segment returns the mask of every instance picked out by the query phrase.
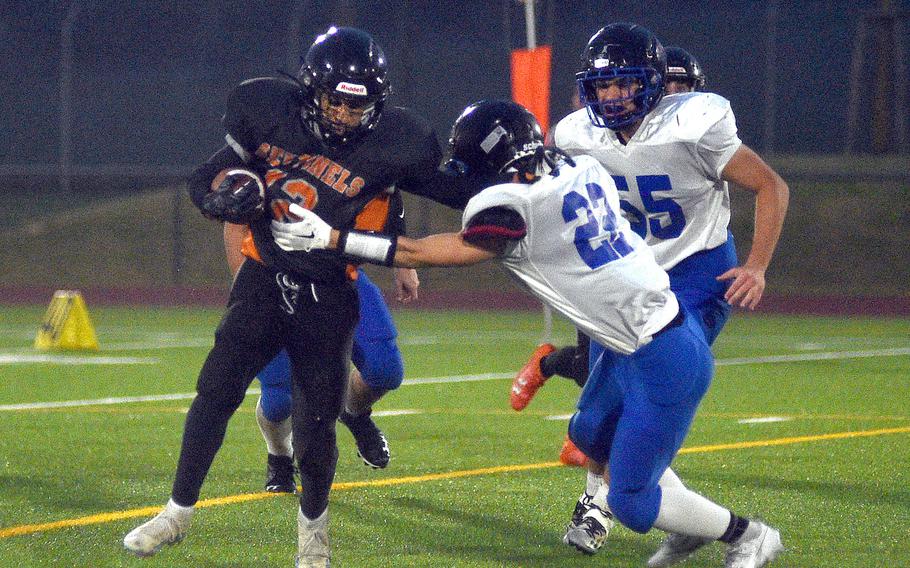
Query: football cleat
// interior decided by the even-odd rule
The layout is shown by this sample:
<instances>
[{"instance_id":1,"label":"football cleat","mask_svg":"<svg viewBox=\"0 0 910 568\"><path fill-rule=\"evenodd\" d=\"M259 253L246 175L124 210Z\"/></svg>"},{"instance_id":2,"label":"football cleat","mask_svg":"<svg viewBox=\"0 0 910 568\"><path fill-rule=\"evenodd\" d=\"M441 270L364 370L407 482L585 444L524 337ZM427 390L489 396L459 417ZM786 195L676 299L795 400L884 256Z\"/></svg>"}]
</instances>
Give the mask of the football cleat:
<instances>
[{"instance_id":1,"label":"football cleat","mask_svg":"<svg viewBox=\"0 0 910 568\"><path fill-rule=\"evenodd\" d=\"M588 459L586 455L569 439L568 435L566 435L564 443L560 452L559 459L564 465L571 466L584 467L587 465Z\"/></svg>"},{"instance_id":2,"label":"football cleat","mask_svg":"<svg viewBox=\"0 0 910 568\"><path fill-rule=\"evenodd\" d=\"M572 515L571 520L567 528L576 527L580 525L584 515L592 505L593 496L583 492L576 503Z\"/></svg>"},{"instance_id":3,"label":"football cleat","mask_svg":"<svg viewBox=\"0 0 910 568\"><path fill-rule=\"evenodd\" d=\"M582 553L592 555L598 552L606 540L614 524L613 515L592 503L588 504L587 509L580 518L579 522L575 523L575 517L581 503L580 499L573 514L573 522L568 525L563 540L564 544L573 546Z\"/></svg>"},{"instance_id":4,"label":"football cleat","mask_svg":"<svg viewBox=\"0 0 910 568\"><path fill-rule=\"evenodd\" d=\"M329 517L327 509L317 520L309 521L303 514L298 507L298 552L295 558L295 568L330 568L330 550L328 534L328 525Z\"/></svg>"},{"instance_id":5,"label":"football cleat","mask_svg":"<svg viewBox=\"0 0 910 568\"><path fill-rule=\"evenodd\" d=\"M192 514L192 510L188 513L181 513L167 506L159 514L131 531L124 537L123 544L126 550L140 557L146 557L151 556L158 552L163 546L177 544L184 538L189 527Z\"/></svg>"},{"instance_id":6,"label":"football cleat","mask_svg":"<svg viewBox=\"0 0 910 568\"><path fill-rule=\"evenodd\" d=\"M700 537L690 536L673 533L669 533L662 542L659 548L648 560L647 564L648 568L659 568L668 567L683 561L690 557L696 551L713 540Z\"/></svg>"},{"instance_id":7,"label":"football cleat","mask_svg":"<svg viewBox=\"0 0 910 568\"><path fill-rule=\"evenodd\" d=\"M528 361L513 380L510 395L510 404L514 410L521 411L527 406L547 379L542 373L540 365L542 358L554 352L556 347L549 343L544 343L536 348Z\"/></svg>"},{"instance_id":8,"label":"football cleat","mask_svg":"<svg viewBox=\"0 0 910 568\"><path fill-rule=\"evenodd\" d=\"M758 528L754 532L751 525L738 541L728 546L725 559L725 568L762 568L772 561L784 550L779 531L761 522L752 520L750 524Z\"/></svg>"},{"instance_id":9,"label":"football cleat","mask_svg":"<svg viewBox=\"0 0 910 568\"><path fill-rule=\"evenodd\" d=\"M297 487L294 476L294 466L292 457L267 454L267 469L265 487L265 491L276 493L296 493Z\"/></svg>"},{"instance_id":10,"label":"football cleat","mask_svg":"<svg viewBox=\"0 0 910 568\"><path fill-rule=\"evenodd\" d=\"M391 456L387 440L382 431L378 428L368 412L359 416L355 416L344 410L338 419L347 427L355 438L358 454L366 466L376 469L381 469L388 466Z\"/></svg>"}]
</instances>

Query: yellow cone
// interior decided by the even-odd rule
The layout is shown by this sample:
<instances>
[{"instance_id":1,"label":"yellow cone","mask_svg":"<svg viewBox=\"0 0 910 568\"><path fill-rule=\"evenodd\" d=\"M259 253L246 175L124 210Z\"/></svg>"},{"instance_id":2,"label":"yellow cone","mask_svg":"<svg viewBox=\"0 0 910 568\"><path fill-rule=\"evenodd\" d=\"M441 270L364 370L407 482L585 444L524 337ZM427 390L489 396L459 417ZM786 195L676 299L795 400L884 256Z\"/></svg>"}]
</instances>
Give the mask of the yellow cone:
<instances>
[{"instance_id":1,"label":"yellow cone","mask_svg":"<svg viewBox=\"0 0 910 568\"><path fill-rule=\"evenodd\" d=\"M54 295L35 339L34 346L38 350L59 349L86 350L99 350L99 345L84 300L79 291L57 290Z\"/></svg>"}]
</instances>

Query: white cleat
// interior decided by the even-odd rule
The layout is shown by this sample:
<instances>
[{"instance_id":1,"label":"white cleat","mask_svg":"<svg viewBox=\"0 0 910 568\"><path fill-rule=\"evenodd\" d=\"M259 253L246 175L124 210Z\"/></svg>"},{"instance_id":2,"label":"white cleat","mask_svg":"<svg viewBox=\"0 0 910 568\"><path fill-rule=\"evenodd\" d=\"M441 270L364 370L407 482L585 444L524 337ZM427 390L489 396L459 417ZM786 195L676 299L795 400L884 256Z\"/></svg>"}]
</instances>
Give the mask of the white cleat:
<instances>
[{"instance_id":1,"label":"white cleat","mask_svg":"<svg viewBox=\"0 0 910 568\"><path fill-rule=\"evenodd\" d=\"M598 552L605 542L614 524L612 515L591 503L579 522L575 523L574 521L567 526L563 541L565 545L573 546L581 552L587 554L592 555Z\"/></svg>"},{"instance_id":2,"label":"white cleat","mask_svg":"<svg viewBox=\"0 0 910 568\"><path fill-rule=\"evenodd\" d=\"M683 535L674 533L669 533L663 541L658 549L649 559L647 564L648 568L661 568L668 567L683 561L690 557L696 550L713 541L712 540L699 537Z\"/></svg>"},{"instance_id":3,"label":"white cleat","mask_svg":"<svg viewBox=\"0 0 910 568\"><path fill-rule=\"evenodd\" d=\"M760 522L752 520L746 534L728 547L725 560L725 568L762 568L772 561L784 550L779 531ZM753 530L754 526L758 530Z\"/></svg>"},{"instance_id":4,"label":"white cleat","mask_svg":"<svg viewBox=\"0 0 910 568\"><path fill-rule=\"evenodd\" d=\"M192 515L192 509L182 512L172 508L170 501L165 509L150 520L134 529L124 537L123 544L126 550L140 557L146 557L154 555L164 546L179 543L186 535Z\"/></svg>"},{"instance_id":5,"label":"white cleat","mask_svg":"<svg viewBox=\"0 0 910 568\"><path fill-rule=\"evenodd\" d=\"M321 516L312 521L308 520L298 507L298 552L295 558L295 568L330 568L330 550L328 534L328 525L329 517L327 509Z\"/></svg>"}]
</instances>

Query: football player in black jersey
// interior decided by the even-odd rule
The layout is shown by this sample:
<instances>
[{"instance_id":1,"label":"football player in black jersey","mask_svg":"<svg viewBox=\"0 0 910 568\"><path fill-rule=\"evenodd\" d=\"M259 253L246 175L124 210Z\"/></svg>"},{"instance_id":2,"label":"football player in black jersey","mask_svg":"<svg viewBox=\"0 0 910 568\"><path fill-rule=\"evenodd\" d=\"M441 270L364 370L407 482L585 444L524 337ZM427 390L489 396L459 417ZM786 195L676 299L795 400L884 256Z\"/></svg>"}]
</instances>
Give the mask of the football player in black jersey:
<instances>
[{"instance_id":1,"label":"football player in black jersey","mask_svg":"<svg viewBox=\"0 0 910 568\"><path fill-rule=\"evenodd\" d=\"M329 251L286 251L275 244L270 228L272 220L292 221L291 203L311 209L337 227L378 231L387 218L391 186L455 207L463 207L471 193L437 170L442 155L436 135L427 122L408 109L386 106L390 90L384 53L365 31L332 27L310 46L297 78L260 78L243 82L230 93L224 118L227 145L196 170L187 181L192 200L207 217L250 226L250 236L243 249L246 260L235 277L224 317L216 330L215 341L198 377L197 392L184 425L183 441L170 500L160 514L127 534L123 545L136 555L147 556L185 537L201 485L222 442L228 420L240 404L253 377L284 348L292 363L293 395L293 448L303 488L298 511L298 566L329 566L327 502L338 454L334 426L343 406L351 356L352 338L358 317L358 300L349 260ZM264 200L256 199L258 180L264 182Z\"/></svg>"}]
</instances>

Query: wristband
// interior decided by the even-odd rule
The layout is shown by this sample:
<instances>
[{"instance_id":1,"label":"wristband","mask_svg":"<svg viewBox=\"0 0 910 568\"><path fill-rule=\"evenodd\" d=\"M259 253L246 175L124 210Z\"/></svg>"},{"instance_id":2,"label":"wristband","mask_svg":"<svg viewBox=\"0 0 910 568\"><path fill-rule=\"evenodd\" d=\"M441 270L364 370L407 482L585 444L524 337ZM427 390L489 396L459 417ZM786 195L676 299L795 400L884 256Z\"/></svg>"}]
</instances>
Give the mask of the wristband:
<instances>
[{"instance_id":1,"label":"wristband","mask_svg":"<svg viewBox=\"0 0 910 568\"><path fill-rule=\"evenodd\" d=\"M387 266L392 266L397 246L397 239L386 235L357 231L342 231L338 238L337 249L346 255L359 258L375 264L381 264Z\"/></svg>"}]
</instances>

